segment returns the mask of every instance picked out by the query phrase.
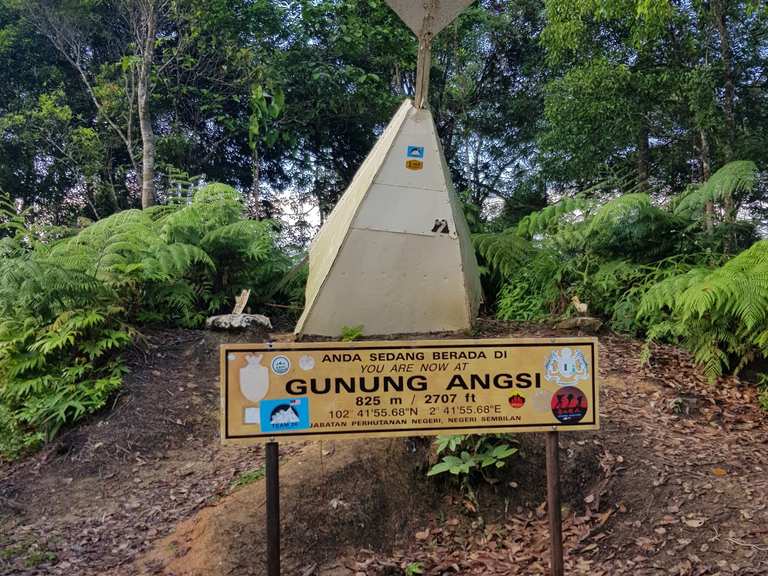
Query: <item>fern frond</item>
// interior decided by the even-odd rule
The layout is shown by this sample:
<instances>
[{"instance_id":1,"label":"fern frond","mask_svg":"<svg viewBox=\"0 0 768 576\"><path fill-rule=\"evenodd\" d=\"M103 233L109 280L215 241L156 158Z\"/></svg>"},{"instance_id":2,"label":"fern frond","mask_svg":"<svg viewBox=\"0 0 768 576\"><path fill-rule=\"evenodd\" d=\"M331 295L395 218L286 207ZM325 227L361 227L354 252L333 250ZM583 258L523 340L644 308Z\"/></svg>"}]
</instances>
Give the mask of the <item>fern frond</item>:
<instances>
[{"instance_id":1,"label":"fern frond","mask_svg":"<svg viewBox=\"0 0 768 576\"><path fill-rule=\"evenodd\" d=\"M636 220L640 214L652 207L651 199L646 193L634 193L620 196L606 203L600 207L591 219L589 224L588 233L593 234L606 227L617 225L615 224L625 223L629 220Z\"/></svg>"},{"instance_id":2,"label":"fern frond","mask_svg":"<svg viewBox=\"0 0 768 576\"><path fill-rule=\"evenodd\" d=\"M581 196L566 197L554 204L524 217L517 225L517 233L524 237L532 237L537 234L555 230L564 222L572 223L583 217L585 213L589 211L593 205L592 201L588 200Z\"/></svg>"},{"instance_id":3,"label":"fern frond","mask_svg":"<svg viewBox=\"0 0 768 576\"><path fill-rule=\"evenodd\" d=\"M503 278L508 278L514 275L532 257L534 250L529 241L518 235L516 229L509 229L499 234L478 234L473 236L473 242L477 251L491 270L498 272Z\"/></svg>"},{"instance_id":4,"label":"fern frond","mask_svg":"<svg viewBox=\"0 0 768 576\"><path fill-rule=\"evenodd\" d=\"M145 257L141 262L143 269L143 275L146 279L155 281L180 277L187 273L193 265L200 264L213 270L217 267L209 255L202 249L196 246L179 243L164 244L154 253Z\"/></svg>"},{"instance_id":5,"label":"fern frond","mask_svg":"<svg viewBox=\"0 0 768 576\"><path fill-rule=\"evenodd\" d=\"M271 223L264 221L241 220L224 226L219 227L209 232L201 239L200 244L207 252L214 252L224 249L237 251L248 259L256 261L265 259L271 252L272 245L271 230Z\"/></svg>"},{"instance_id":6,"label":"fern frond","mask_svg":"<svg viewBox=\"0 0 768 576\"><path fill-rule=\"evenodd\" d=\"M675 206L676 213L688 213L703 210L708 202L721 202L727 198L734 198L741 194L752 191L756 185L758 178L758 169L755 163L751 161L733 161L722 167L703 184L690 188L682 199Z\"/></svg>"}]
</instances>

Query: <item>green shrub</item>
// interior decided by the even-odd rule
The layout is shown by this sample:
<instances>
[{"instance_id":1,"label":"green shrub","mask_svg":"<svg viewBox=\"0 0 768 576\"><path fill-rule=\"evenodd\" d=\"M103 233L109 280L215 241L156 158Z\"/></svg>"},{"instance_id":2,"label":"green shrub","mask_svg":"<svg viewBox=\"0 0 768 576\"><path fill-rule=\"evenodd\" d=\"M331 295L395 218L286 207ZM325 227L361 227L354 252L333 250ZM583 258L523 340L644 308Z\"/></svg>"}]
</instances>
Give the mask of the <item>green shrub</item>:
<instances>
[{"instance_id":1,"label":"green shrub","mask_svg":"<svg viewBox=\"0 0 768 576\"><path fill-rule=\"evenodd\" d=\"M4 459L13 460L36 448L45 440L41 433L28 434L15 415L4 405L0 403L0 459Z\"/></svg>"},{"instance_id":2,"label":"green shrub","mask_svg":"<svg viewBox=\"0 0 768 576\"><path fill-rule=\"evenodd\" d=\"M428 476L432 476L447 473L456 476L461 477L468 482L472 475L478 475L486 479L490 478L490 471L504 467L508 458L516 454L518 450L510 445L511 435L453 435L451 436L439 436L436 441L437 455L443 455L441 461L434 465L428 472Z\"/></svg>"},{"instance_id":3,"label":"green shrub","mask_svg":"<svg viewBox=\"0 0 768 576\"><path fill-rule=\"evenodd\" d=\"M649 339L662 339L679 342L691 350L710 378L715 378L728 369L738 372L745 364L759 356L768 357L768 240L762 240L717 268L697 267L683 274L674 275L652 286L642 299L639 311L639 318L652 317L656 319L648 328Z\"/></svg>"},{"instance_id":4,"label":"green shrub","mask_svg":"<svg viewBox=\"0 0 768 576\"><path fill-rule=\"evenodd\" d=\"M487 271L484 277L486 293L495 294L496 315L505 320L544 320L576 312L569 304L575 296L588 306L588 314L601 317L615 330L680 344L688 348L712 379L727 370L736 371L752 360L768 354L768 240L756 241L756 222L737 219L737 201L757 186L757 170L753 162L733 162L718 170L706 184L691 187L687 193L666 206L658 206L648 193L634 191L604 200L592 193L561 201L521 220L518 225L501 233L474 236L479 259ZM715 203L717 219L705 213L705 206Z\"/></svg>"},{"instance_id":5,"label":"green shrub","mask_svg":"<svg viewBox=\"0 0 768 576\"><path fill-rule=\"evenodd\" d=\"M126 369L119 353L134 340L137 325L151 323L187 327L199 327L209 315L228 309L241 289L251 289L251 305L258 305L291 265L291 260L278 248L271 223L244 219L240 195L228 186L213 184L198 190L189 206L162 206L143 211L128 210L99 221L70 236L25 226L22 218L6 205L4 217L7 236L0 239L0 442L0 455L11 458L43 438L51 438L62 427L102 408L120 386ZM289 294L297 289L290 284L283 289Z\"/></svg>"}]
</instances>

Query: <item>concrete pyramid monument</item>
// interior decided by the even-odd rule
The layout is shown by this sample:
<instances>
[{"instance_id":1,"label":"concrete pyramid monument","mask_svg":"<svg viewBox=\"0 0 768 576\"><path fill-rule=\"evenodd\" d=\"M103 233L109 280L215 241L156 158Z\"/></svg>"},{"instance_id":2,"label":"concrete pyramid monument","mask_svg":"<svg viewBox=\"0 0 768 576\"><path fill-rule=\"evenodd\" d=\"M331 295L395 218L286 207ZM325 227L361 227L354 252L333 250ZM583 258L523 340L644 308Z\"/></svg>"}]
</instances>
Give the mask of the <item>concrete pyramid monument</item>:
<instances>
[{"instance_id":1,"label":"concrete pyramid monument","mask_svg":"<svg viewBox=\"0 0 768 576\"><path fill-rule=\"evenodd\" d=\"M407 99L401 106L371 151L313 242L309 256L310 271L306 291L305 309L296 327L296 333L339 337L345 326L363 326L365 335L463 330L471 327L481 300L479 275L469 232L460 202L455 193L431 112ZM468 0L455 0L454 4L468 5ZM442 6L450 6L449 0L442 0Z\"/></svg>"}]
</instances>

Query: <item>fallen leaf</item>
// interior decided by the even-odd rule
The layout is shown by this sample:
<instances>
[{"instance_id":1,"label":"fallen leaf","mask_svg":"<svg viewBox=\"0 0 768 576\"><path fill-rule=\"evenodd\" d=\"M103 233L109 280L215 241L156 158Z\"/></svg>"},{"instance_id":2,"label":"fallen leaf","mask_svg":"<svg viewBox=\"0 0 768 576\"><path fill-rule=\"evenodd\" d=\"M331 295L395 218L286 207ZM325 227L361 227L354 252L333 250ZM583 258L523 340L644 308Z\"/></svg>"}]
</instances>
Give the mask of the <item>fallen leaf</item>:
<instances>
[{"instance_id":1,"label":"fallen leaf","mask_svg":"<svg viewBox=\"0 0 768 576\"><path fill-rule=\"evenodd\" d=\"M421 540L419 541L427 540L430 535L430 531L431 530L427 529L423 531L416 532L415 535L416 540Z\"/></svg>"},{"instance_id":2,"label":"fallen leaf","mask_svg":"<svg viewBox=\"0 0 768 576\"><path fill-rule=\"evenodd\" d=\"M649 551L654 548L653 542L654 541L647 537L639 537L635 539L635 544L640 547L644 550Z\"/></svg>"},{"instance_id":3,"label":"fallen leaf","mask_svg":"<svg viewBox=\"0 0 768 576\"><path fill-rule=\"evenodd\" d=\"M718 467L714 468L713 468L712 472L715 476L722 477L727 475L728 473L726 469Z\"/></svg>"},{"instance_id":4,"label":"fallen leaf","mask_svg":"<svg viewBox=\"0 0 768 576\"><path fill-rule=\"evenodd\" d=\"M706 519L702 518L690 518L692 519L688 519L684 520L685 525L692 528L698 528L704 525L706 521Z\"/></svg>"}]
</instances>

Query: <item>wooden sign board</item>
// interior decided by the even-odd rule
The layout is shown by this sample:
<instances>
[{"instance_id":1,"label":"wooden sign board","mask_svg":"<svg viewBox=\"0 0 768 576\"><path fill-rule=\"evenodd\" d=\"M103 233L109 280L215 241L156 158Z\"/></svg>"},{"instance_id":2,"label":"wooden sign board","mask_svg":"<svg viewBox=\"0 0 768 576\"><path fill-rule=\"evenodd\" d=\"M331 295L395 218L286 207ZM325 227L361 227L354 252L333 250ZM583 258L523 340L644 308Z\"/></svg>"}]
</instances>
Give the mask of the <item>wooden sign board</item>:
<instances>
[{"instance_id":1,"label":"wooden sign board","mask_svg":"<svg viewBox=\"0 0 768 576\"><path fill-rule=\"evenodd\" d=\"M221 351L222 440L226 443L252 443L277 439L327 439L455 434L505 433L543 431L595 430L599 428L598 345L596 338L569 338L565 339L497 339L248 344L223 345Z\"/></svg>"}]
</instances>

